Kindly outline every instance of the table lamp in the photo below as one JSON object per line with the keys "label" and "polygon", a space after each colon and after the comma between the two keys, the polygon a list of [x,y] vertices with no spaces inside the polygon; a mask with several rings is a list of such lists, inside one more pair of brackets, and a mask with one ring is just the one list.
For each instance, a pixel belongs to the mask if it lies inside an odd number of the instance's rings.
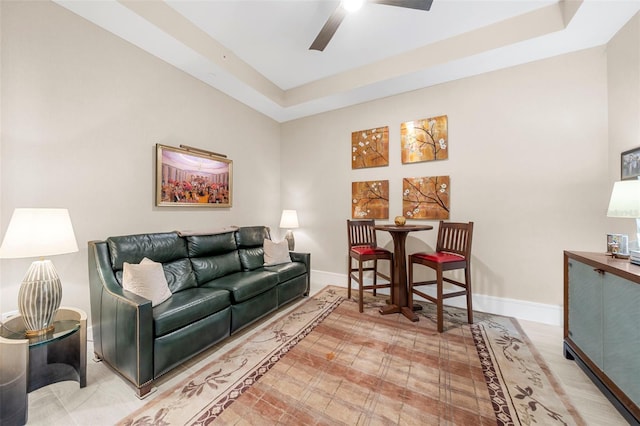
{"label": "table lamp", "polygon": [[286,233],[284,238],[288,241],[289,251],[293,251],[295,246],[295,242],[293,233],[291,229],[299,228],[297,214],[296,210],[283,210],[280,223],[280,228],[288,229]]}
{"label": "table lamp", "polygon": [[607,213],[607,217],[632,218],[636,219],[636,242],[634,246],[638,248],[638,242],[640,242],[640,180],[627,180],[615,182],[614,184]]}
{"label": "table lamp", "polygon": [[18,301],[19,311],[23,318],[27,332],[27,336],[41,335],[53,331],[53,323],[62,298],[62,289],[60,279],[52,262],[43,258],[49,256],[77,252],[78,248],[69,214],[67,209],[23,208],[16,208],[13,213],[3,241],[0,247],[0,258],[18,258],[39,257],[40,259],[33,262],[24,277],[19,290]]}

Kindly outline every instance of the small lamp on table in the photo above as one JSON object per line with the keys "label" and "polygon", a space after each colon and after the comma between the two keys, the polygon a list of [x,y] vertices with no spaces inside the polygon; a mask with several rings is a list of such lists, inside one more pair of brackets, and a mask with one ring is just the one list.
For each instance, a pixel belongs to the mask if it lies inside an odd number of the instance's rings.
{"label": "small lamp on table", "polygon": [[24,277],[19,290],[18,301],[19,311],[23,318],[27,332],[27,336],[34,336],[44,334],[53,331],[53,323],[62,298],[62,289],[60,279],[52,262],[43,257],[77,252],[78,248],[69,214],[68,209],[16,208],[13,213],[3,241],[0,247],[0,258],[18,258],[39,257],[40,259],[33,262]]}
{"label": "small lamp on table", "polygon": [[295,242],[294,237],[292,230],[299,227],[297,214],[296,210],[283,210],[280,223],[280,228],[288,229],[286,233],[284,238],[288,241],[289,251],[293,251],[295,246]]}
{"label": "small lamp on table", "polygon": [[615,182],[614,184],[607,213],[607,217],[628,218],[632,218],[636,220],[636,241],[631,244],[636,250],[640,249],[639,245],[640,243],[640,180],[627,180]]}

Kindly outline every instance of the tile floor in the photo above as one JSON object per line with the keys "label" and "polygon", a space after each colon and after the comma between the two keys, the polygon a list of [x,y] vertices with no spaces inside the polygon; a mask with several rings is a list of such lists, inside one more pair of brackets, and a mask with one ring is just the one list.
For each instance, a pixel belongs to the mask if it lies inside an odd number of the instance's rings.
{"label": "tile floor", "polygon": [[[199,356],[183,365],[164,377],[158,383],[158,391],[149,396],[145,401],[137,400],[132,387],[103,364],[92,362],[92,344],[88,341],[87,388],[79,389],[76,382],[62,382],[45,387],[29,394],[29,418],[28,425],[44,425],[48,426],[63,425],[97,426],[114,424],[126,414],[135,410],[164,391],[177,383],[205,362],[206,354]],[[562,354],[562,328],[529,321],[520,321],[521,325],[567,393],[588,425],[603,425],[612,426],[628,424],[575,363],[565,359]],[[312,285],[312,293],[321,289],[325,285]],[[217,351],[228,350],[229,345],[226,341]],[[232,340],[243,338],[241,334]]]}

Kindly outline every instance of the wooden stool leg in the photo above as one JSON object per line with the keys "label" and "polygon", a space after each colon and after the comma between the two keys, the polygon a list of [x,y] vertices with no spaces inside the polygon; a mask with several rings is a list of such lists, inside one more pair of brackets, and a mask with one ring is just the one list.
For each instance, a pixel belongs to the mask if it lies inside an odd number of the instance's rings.
{"label": "wooden stool leg", "polygon": [[[409,257],[408,272],[407,294],[408,300],[408,305],[412,310],[413,308],[413,274],[413,270],[414,264],[411,259]],[[393,277],[393,273],[392,272],[391,277]]]}
{"label": "wooden stool leg", "polygon": [[441,268],[437,268],[437,304],[436,302],[437,307],[437,328],[439,333],[443,333],[443,272]]}
{"label": "wooden stool leg", "polygon": [[351,285],[352,261],[351,256],[348,256],[348,299],[352,298],[351,297]]}
{"label": "wooden stool leg", "polygon": [[391,304],[395,304],[393,297],[394,271],[394,256],[392,253],[390,260],[389,258],[390,266],[390,274],[389,276],[390,280],[389,280],[391,285],[389,290],[390,294],[390,298]]}
{"label": "wooden stool leg", "polygon": [[468,322],[469,324],[473,324],[473,318],[472,297],[471,278],[470,267],[465,268],[465,277],[466,287],[467,295],[466,293],[467,300]]}
{"label": "wooden stool leg", "polygon": [[363,311],[363,262],[359,262],[359,312],[362,313]]}
{"label": "wooden stool leg", "polygon": [[377,259],[374,259],[373,264],[374,271],[373,272],[373,295],[376,296],[376,288],[377,282],[378,266]]}

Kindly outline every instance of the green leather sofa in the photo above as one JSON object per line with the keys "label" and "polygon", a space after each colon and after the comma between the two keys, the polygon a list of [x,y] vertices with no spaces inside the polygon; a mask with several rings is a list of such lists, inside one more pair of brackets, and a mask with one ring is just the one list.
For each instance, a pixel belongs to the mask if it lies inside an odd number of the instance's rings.
{"label": "green leather sofa", "polygon": [[[269,227],[257,226],[239,228],[215,234],[183,235],[177,232],[145,234],[112,237],[104,241],[90,241],[88,254],[92,327],[95,357],[104,361],[135,386],[139,397],[143,397],[151,391],[154,380],[190,358],[293,300],[309,294],[310,278],[310,254],[290,252],[292,262],[273,266],[264,266],[263,239],[270,239]],[[138,263],[145,257],[161,263],[172,295],[167,301],[153,307],[150,301],[122,288],[123,262]]]}

